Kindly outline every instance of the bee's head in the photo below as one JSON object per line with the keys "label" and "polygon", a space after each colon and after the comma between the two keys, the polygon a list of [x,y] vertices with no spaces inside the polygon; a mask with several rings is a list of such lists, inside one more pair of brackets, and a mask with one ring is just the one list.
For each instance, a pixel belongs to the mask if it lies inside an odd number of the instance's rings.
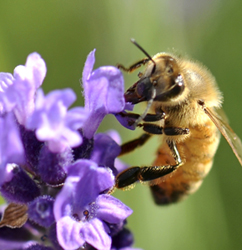
{"label": "bee's head", "polygon": [[175,58],[169,55],[160,53],[155,56],[151,58],[144,73],[139,75],[140,79],[131,87],[127,90],[125,94],[125,98],[126,102],[130,102],[134,104],[141,102],[150,100],[164,102],[170,101],[183,93],[185,87],[182,75],[180,73],[178,65]]}

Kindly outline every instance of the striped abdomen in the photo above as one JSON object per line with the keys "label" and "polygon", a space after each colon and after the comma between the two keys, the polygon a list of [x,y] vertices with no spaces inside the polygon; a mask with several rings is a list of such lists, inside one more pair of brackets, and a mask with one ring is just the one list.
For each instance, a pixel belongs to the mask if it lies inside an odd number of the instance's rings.
{"label": "striped abdomen", "polygon": [[[197,190],[201,184],[204,178],[208,173],[212,167],[213,161],[219,142],[220,134],[211,120],[208,120],[205,124],[201,126],[189,127],[190,131],[190,136],[181,142],[177,143],[177,147],[183,163],[177,170],[165,176],[151,182],[151,189],[156,203],[161,205],[179,201]],[[159,149],[157,158],[153,165],[155,166],[170,165],[174,165],[175,163],[174,159],[166,143],[164,143]]]}

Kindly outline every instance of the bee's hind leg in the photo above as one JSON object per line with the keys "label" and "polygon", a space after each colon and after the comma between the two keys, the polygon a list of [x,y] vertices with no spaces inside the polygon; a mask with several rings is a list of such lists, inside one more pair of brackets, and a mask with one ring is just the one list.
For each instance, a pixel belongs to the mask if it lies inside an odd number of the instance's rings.
{"label": "bee's hind leg", "polygon": [[116,176],[115,185],[116,188],[124,188],[130,185],[131,185],[137,181],[141,181],[141,182],[154,180],[170,173],[177,169],[182,163],[182,162],[181,158],[174,141],[170,141],[172,142],[167,142],[168,145],[171,150],[173,155],[176,162],[176,164],[174,165],[158,166],[149,166],[141,167],[135,166],[127,169],[123,171]]}

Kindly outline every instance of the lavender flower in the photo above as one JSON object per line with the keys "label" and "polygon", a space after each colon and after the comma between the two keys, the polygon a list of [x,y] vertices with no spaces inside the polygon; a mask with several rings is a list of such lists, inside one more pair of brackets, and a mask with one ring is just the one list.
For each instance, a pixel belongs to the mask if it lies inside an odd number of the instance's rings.
{"label": "lavender flower", "polygon": [[118,224],[128,217],[133,211],[115,198],[104,193],[113,186],[114,182],[113,175],[107,169],[99,167],[95,162],[88,160],[78,160],[68,168],[68,176],[62,189],[56,199],[54,206],[54,212],[57,223],[57,235],[61,246],[65,249],[75,249],[83,246],[85,242],[91,245],[97,249],[110,249],[111,245],[111,237],[109,234],[110,230],[107,224]]}
{"label": "lavender flower", "polygon": [[43,92],[40,88],[37,92],[35,110],[30,118],[28,119],[27,126],[28,129],[36,129],[36,136],[38,140],[47,142],[49,147],[50,151],[55,152],[62,152],[68,147],[72,147],[79,146],[82,142],[82,138],[80,134],[77,129],[82,127],[85,120],[88,114],[84,109],[80,107],[67,110],[70,105],[72,105],[76,98],[75,94],[72,89],[57,90],[50,92],[45,98]]}
{"label": "lavender flower", "polygon": [[[110,114],[115,114],[121,112],[125,107],[125,101],[123,96],[124,90],[124,82],[123,77],[121,73],[117,68],[110,66],[101,67],[92,72],[95,61],[95,50],[93,50],[88,56],[87,60],[84,67],[82,79],[83,83],[85,102],[85,108],[90,114],[86,123],[83,128],[84,134],[87,138],[92,138],[94,134],[105,115]],[[92,126],[89,125],[92,124]]]}
{"label": "lavender flower", "polygon": [[13,109],[14,112],[17,119],[20,124],[25,125],[28,117],[30,116],[34,109],[35,94],[37,89],[41,86],[46,74],[46,66],[44,61],[38,53],[33,53],[28,56],[25,66],[22,65],[15,67],[13,76],[8,73],[1,73],[0,79],[1,81],[0,90],[2,89],[0,96],[0,101],[2,109],[2,113],[7,112]]}
{"label": "lavender flower", "polygon": [[4,181],[8,181],[11,180],[12,174],[9,170],[12,166],[7,165],[13,163],[20,164],[24,163],[24,150],[19,131],[16,122],[12,113],[13,112],[10,112],[0,117],[0,171],[0,186]]}
{"label": "lavender flower", "polygon": [[95,50],[88,55],[84,68],[82,80],[84,89],[85,107],[69,108],[76,99],[76,95],[71,89],[55,90],[45,95],[40,87],[46,75],[46,66],[44,61],[37,53],[33,53],[28,56],[26,64],[16,67],[13,75],[9,73],[0,73],[0,186],[1,194],[9,204],[6,209],[0,211],[1,220],[0,225],[0,249],[47,250],[75,249],[79,248],[107,250],[112,249],[129,249],[133,241],[123,228],[127,217],[132,213],[131,209],[117,199],[111,196],[108,191],[114,186],[114,177],[119,171],[115,167],[122,168],[126,166],[116,159],[120,152],[119,140],[116,132],[110,132],[106,134],[96,134],[96,131],[102,120],[108,114],[117,115],[127,107],[123,95],[124,88],[122,74],[117,68],[110,66],[101,67],[93,71]]}
{"label": "lavender flower", "polygon": [[10,86],[12,85],[14,80],[13,76],[9,73],[2,73],[1,71],[0,76],[0,113],[1,115],[5,113],[6,112],[10,112],[8,111],[12,110],[15,105],[15,100],[14,95],[12,91],[9,91]]}

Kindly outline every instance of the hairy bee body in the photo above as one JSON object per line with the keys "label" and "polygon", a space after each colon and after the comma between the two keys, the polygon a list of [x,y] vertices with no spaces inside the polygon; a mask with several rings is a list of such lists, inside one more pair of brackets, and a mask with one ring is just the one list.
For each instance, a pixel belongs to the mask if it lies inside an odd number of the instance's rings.
{"label": "hairy bee body", "polygon": [[[178,169],[171,173],[160,178],[154,180],[150,182],[154,199],[157,204],[166,204],[179,201],[196,191],[202,183],[203,179],[211,169],[216,151],[218,147],[220,139],[220,134],[217,128],[214,124],[197,103],[197,99],[207,99],[207,108],[210,103],[209,108],[219,107],[221,103],[221,95],[216,86],[214,79],[208,70],[199,64],[182,60],[179,64],[179,59],[176,60],[180,69],[181,74],[185,80],[186,86],[189,86],[189,93],[186,97],[186,101],[174,105],[174,99],[172,102],[163,104],[159,102],[154,102],[153,107],[153,111],[160,109],[164,111],[166,115],[164,125],[164,127],[186,127],[190,131],[189,135],[170,136],[162,135],[162,142],[174,140],[175,141],[183,163]],[[152,165],[156,166],[171,165],[175,164],[174,157],[166,143],[162,143],[157,152],[157,157]],[[165,55],[161,53],[154,57],[155,59]],[[196,88],[193,88],[194,82],[196,82]]]}
{"label": "hairy bee body", "polygon": [[[242,165],[242,144],[239,138],[228,125],[226,117],[222,117],[223,113],[221,109],[222,99],[222,95],[218,88],[215,80],[210,71],[199,63],[170,54],[166,53],[159,53],[152,57],[145,51],[133,40],[131,41],[146,54],[147,58],[143,59],[127,68],[121,65],[119,67],[126,71],[131,72],[142,65],[146,65],[144,72],[138,74],[139,80],[125,92],[125,101],[133,104],[137,104],[141,102],[147,102],[145,111],[141,115],[129,113],[121,113],[121,117],[125,117],[129,119],[128,124],[140,127],[146,132],[138,138],[123,145],[121,154],[127,153],[144,144],[152,135],[156,135],[160,137],[161,145],[158,150],[156,159],[152,165],[141,167],[135,166],[127,169],[117,175],[114,187],[124,189],[138,181],[143,182],[149,182],[154,199],[156,203],[161,205],[179,201],[183,199],[188,195],[194,193],[200,186],[204,178],[210,170],[220,141],[220,132],[229,144],[241,165]],[[135,117],[135,122],[131,122],[133,117]]]}
{"label": "hairy bee body", "polygon": [[[155,180],[151,181],[151,188],[156,204],[166,204],[179,201],[196,191],[200,186],[204,178],[208,173],[212,167],[213,161],[220,139],[220,134],[214,124],[209,119],[204,125],[199,124],[195,126],[188,126],[190,132],[190,136],[177,143],[177,148],[181,156],[181,159],[183,163],[178,169],[171,173]],[[156,166],[169,165],[175,164],[174,157],[173,157],[167,144],[163,143],[161,147],[158,149],[156,161],[152,165]]]}

